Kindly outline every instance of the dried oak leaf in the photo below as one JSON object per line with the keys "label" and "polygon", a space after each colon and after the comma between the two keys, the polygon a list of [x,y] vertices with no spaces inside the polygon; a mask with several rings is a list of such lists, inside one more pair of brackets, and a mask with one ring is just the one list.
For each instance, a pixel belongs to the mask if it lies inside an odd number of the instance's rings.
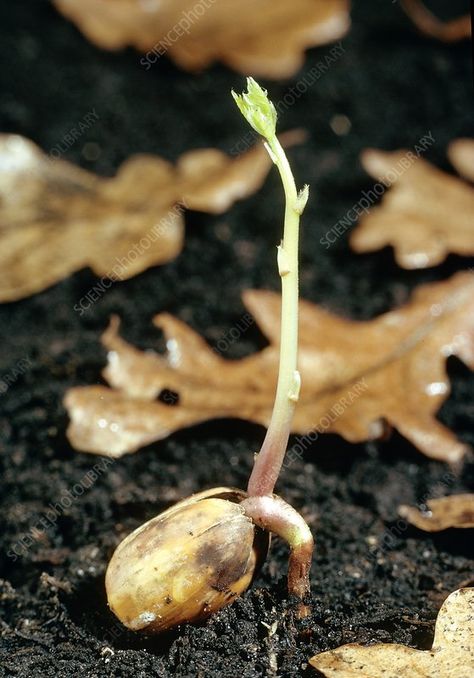
{"label": "dried oak leaf", "polygon": [[429,11],[421,0],[401,0],[401,4],[406,13],[421,32],[429,36],[444,42],[450,43],[471,37],[471,15],[467,14],[449,21],[442,21]]}
{"label": "dried oak leaf", "polygon": [[431,650],[417,650],[403,645],[393,644],[380,644],[365,646],[350,644],[316,655],[309,660],[310,665],[327,678],[471,678],[474,674],[474,588],[462,588],[450,594],[441,607],[436,621],[434,638]]}
{"label": "dried oak leaf", "polygon": [[200,70],[219,60],[242,73],[271,78],[290,77],[302,66],[304,49],[339,39],[346,33],[350,25],[349,0],[228,0],[221,1],[211,0],[146,0],[122,0],[118,3],[107,0],[53,0],[56,7],[68,18],[73,21],[88,38],[101,47],[112,50],[132,46],[148,55],[141,60],[142,65],[149,69],[166,51],[180,67],[192,71]]}
{"label": "dried oak leaf", "polygon": [[[405,269],[415,269],[433,266],[443,261],[450,252],[466,256],[474,255],[474,189],[467,183],[438,169],[422,159],[414,160],[409,151],[384,152],[369,148],[361,156],[362,164],[368,173],[382,183],[391,185],[390,176],[396,174],[391,188],[383,197],[381,205],[375,206],[359,223],[351,234],[350,243],[355,252],[370,252],[388,245],[394,246],[397,263]],[[453,164],[459,167],[461,173],[472,178],[474,159],[473,140],[463,139],[452,143],[448,151]],[[405,162],[409,167],[400,172],[394,172],[394,168],[402,167]]]}
{"label": "dried oak leaf", "polygon": [[460,138],[451,142],[448,147],[448,156],[451,163],[462,177],[474,183],[474,139],[466,138]]}
{"label": "dried oak leaf", "polygon": [[399,515],[418,528],[428,532],[435,532],[444,530],[450,528],[470,528],[474,527],[474,494],[458,494],[429,500],[426,502],[427,510],[423,512],[417,508],[403,505],[399,507]]}
{"label": "dried oak leaf", "polygon": [[[203,149],[186,153],[173,165],[157,156],[137,155],[124,162],[113,179],[98,177],[67,162],[49,158],[31,141],[17,135],[0,135],[0,302],[17,300],[42,290],[82,268],[90,266],[96,274],[113,280],[130,278],[151,266],[174,259],[182,249],[184,233],[184,208],[215,213],[222,213],[236,200],[245,197],[259,188],[271,166],[271,161],[261,143],[234,159],[215,149]],[[293,142],[297,138],[288,133],[286,142]]]}
{"label": "dried oak leaf", "polygon": [[[429,457],[452,462],[460,460],[467,449],[434,417],[450,390],[444,362],[448,356],[455,355],[474,368],[474,274],[465,271],[447,281],[420,287],[406,306],[367,322],[344,319],[306,301],[300,304],[300,350],[299,367],[302,377],[302,388],[292,431],[302,434],[315,430],[335,432],[354,442],[380,437],[384,431],[384,422],[395,428]],[[190,328],[169,314],[155,316],[155,325],[163,330],[167,341],[167,355],[139,351],[118,336],[118,321],[114,320],[103,336],[103,342],[108,351],[108,364],[103,375],[112,388],[97,386],[72,388],[66,395],[65,404],[70,416],[69,439],[76,449],[117,457],[168,435],[178,429],[218,417],[237,417],[268,426],[273,402],[279,354],[280,295],[267,291],[248,291],[243,294],[245,304],[270,342],[269,346],[260,352],[238,361],[225,360],[216,353]]]}

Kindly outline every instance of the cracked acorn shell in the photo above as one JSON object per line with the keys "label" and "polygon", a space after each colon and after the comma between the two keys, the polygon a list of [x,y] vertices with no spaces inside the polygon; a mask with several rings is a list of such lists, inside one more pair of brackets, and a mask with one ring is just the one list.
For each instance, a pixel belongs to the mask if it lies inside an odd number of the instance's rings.
{"label": "cracked acorn shell", "polygon": [[141,526],[122,541],[114,552],[107,569],[105,581],[108,603],[111,609],[123,624],[134,631],[158,633],[185,622],[198,622],[230,603],[249,586],[266,557],[270,541],[270,535],[256,526],[244,513],[239,504],[247,495],[242,490],[222,487],[209,490],[194,495],[178,503]]}

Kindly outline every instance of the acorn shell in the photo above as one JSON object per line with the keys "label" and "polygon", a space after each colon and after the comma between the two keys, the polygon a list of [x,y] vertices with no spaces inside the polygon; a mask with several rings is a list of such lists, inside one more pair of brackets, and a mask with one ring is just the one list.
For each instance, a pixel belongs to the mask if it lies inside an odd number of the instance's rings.
{"label": "acorn shell", "polygon": [[109,606],[124,625],[133,630],[157,633],[185,622],[201,621],[217,610],[229,604],[241,593],[247,589],[267,555],[270,541],[269,534],[257,527],[244,513],[239,504],[247,495],[242,490],[231,488],[214,488],[190,497],[176,504],[138,528],[120,543],[113,555],[107,570],[105,582]]}

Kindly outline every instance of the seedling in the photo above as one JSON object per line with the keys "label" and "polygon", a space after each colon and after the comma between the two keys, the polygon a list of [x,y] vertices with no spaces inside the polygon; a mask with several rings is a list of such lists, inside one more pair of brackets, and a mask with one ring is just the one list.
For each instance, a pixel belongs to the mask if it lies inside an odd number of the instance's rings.
{"label": "seedling", "polygon": [[182,501],[138,528],[118,546],[109,564],[106,575],[106,586],[109,605],[120,620],[131,629],[157,633],[182,623],[199,621],[231,602],[248,587],[266,556],[272,531],[289,543],[288,592],[299,599],[298,613],[302,615],[308,613],[303,601],[309,592],[309,572],[314,544],[310,529],[300,514],[273,491],[281,469],[287,446],[295,407],[298,400],[301,380],[297,367],[298,335],[298,246],[299,220],[308,199],[308,185],[298,193],[286,155],[276,135],[276,110],[266,93],[252,78],[247,78],[248,91],[240,95],[232,94],[240,110],[249,123],[265,140],[265,146],[280,174],[286,199],[283,239],[277,251],[277,259],[282,288],[281,335],[279,374],[274,406],[270,424],[261,449],[255,460],[246,492],[232,488],[214,488]]}

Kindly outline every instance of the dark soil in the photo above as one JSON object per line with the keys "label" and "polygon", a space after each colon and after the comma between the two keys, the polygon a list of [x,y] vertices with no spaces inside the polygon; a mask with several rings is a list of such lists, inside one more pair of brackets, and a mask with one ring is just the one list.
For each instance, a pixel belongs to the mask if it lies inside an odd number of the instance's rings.
{"label": "dark soil", "polygon": [[[304,622],[293,621],[285,591],[286,547],[277,540],[252,589],[201,627],[187,627],[151,640],[124,631],[106,608],[103,584],[105,566],[121,536],[183,496],[214,485],[245,486],[253,454],[264,436],[262,428],[237,421],[212,422],[180,433],[105,467],[102,459],[73,451],[65,438],[67,419],[61,400],[68,386],[100,382],[105,356],[98,339],[112,312],[122,315],[125,335],[143,348],[163,345],[150,320],[157,311],[173,312],[215,345],[242,317],[241,291],[249,287],[278,289],[274,254],[280,232],[282,200],[278,177],[273,173],[260,192],[221,217],[187,214],[187,245],[176,261],[115,285],[82,317],[72,308],[96,280],[89,270],[82,271],[41,294],[0,308],[1,335],[0,376],[10,373],[23,358],[30,366],[1,397],[2,488],[1,537],[1,616],[0,675],[22,677],[234,677],[315,675],[305,667],[312,654],[348,642],[397,642],[420,648],[430,648],[437,611],[446,595],[474,577],[467,530],[429,535],[397,523],[397,504],[473,489],[473,457],[457,470],[428,460],[396,433],[386,441],[353,446],[334,436],[324,436],[282,475],[278,490],[306,515],[317,539],[312,576],[313,614]],[[355,2],[352,31],[343,42],[345,53],[283,116],[281,128],[304,127],[309,131],[309,143],[290,152],[298,179],[311,184],[312,198],[304,220],[301,289],[304,297],[353,318],[368,319],[404,301],[416,285],[445,278],[474,261],[453,257],[436,269],[409,273],[396,267],[391,250],[361,257],[350,252],[346,235],[327,251],[318,241],[372,184],[357,162],[364,147],[411,148],[430,130],[436,141],[425,156],[448,169],[445,151],[450,138],[472,135],[472,70],[469,44],[443,45],[419,35],[396,3]],[[20,0],[0,5],[2,83],[1,130],[27,135],[46,150],[53,149],[87,112],[95,109],[101,119],[67,150],[64,157],[98,173],[111,174],[131,153],[148,151],[173,159],[191,147],[216,146],[229,151],[248,132],[229,95],[230,87],[242,87],[244,78],[219,65],[197,76],[181,72],[166,58],[147,72],[132,49],[114,55],[94,48],[44,0]],[[448,363],[453,389],[439,416],[465,443],[474,443],[473,374],[454,359]],[[48,529],[39,530],[29,548],[18,546],[53,504],[84,478],[96,463],[105,471]],[[267,84],[276,101],[328,53],[330,46],[309,51],[303,71],[292,81]],[[226,353],[231,359],[259,350],[266,342],[253,326]],[[329,123],[335,115],[346,115],[352,124],[349,134],[337,137]],[[449,2],[452,16],[466,11],[467,1]]]}

